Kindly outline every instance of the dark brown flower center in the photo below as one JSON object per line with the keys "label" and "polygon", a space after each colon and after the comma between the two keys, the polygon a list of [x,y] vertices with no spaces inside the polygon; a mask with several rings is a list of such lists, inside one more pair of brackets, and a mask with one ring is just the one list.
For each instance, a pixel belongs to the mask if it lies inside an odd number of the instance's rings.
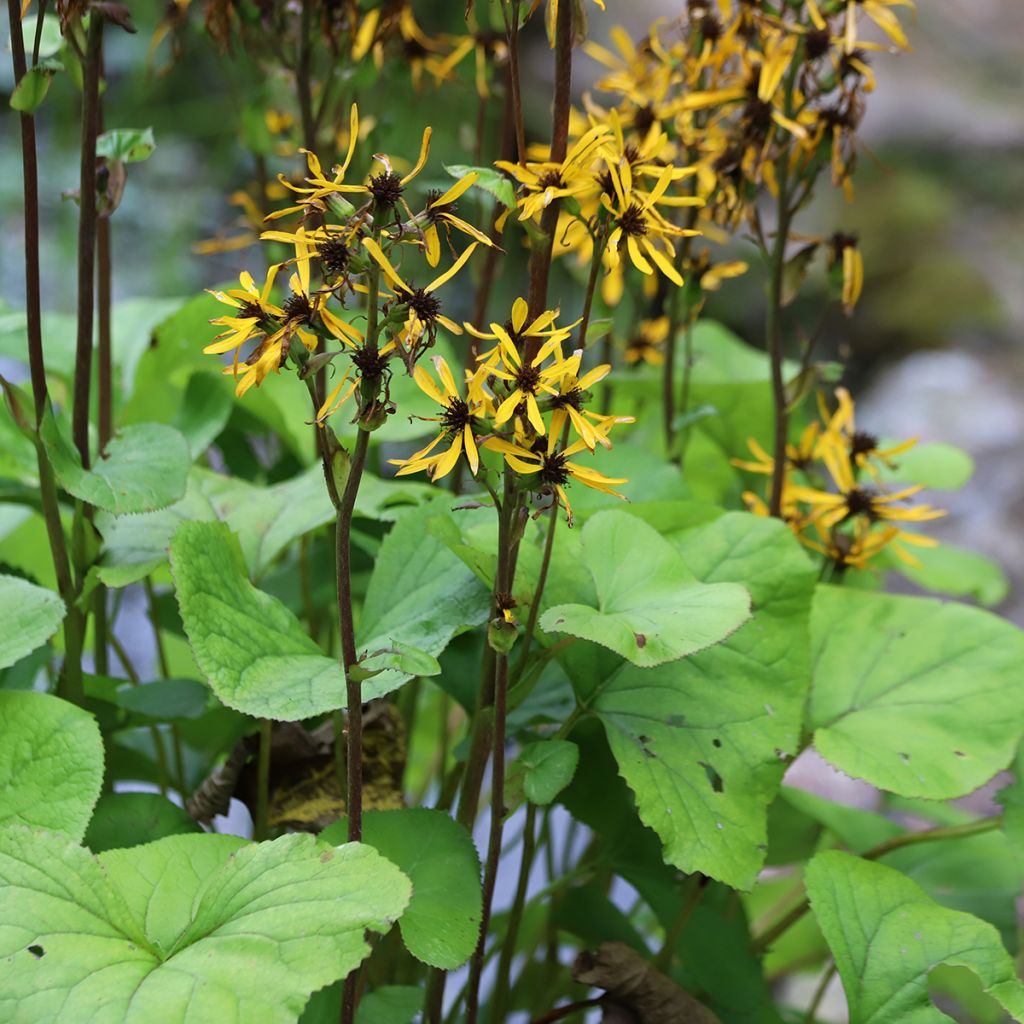
{"label": "dark brown flower center", "polygon": [[375,350],[363,347],[355,350],[351,356],[352,361],[360,372],[363,379],[370,381],[379,380],[387,371],[388,357]]}
{"label": "dark brown flower center", "polygon": [[551,486],[563,486],[569,481],[569,473],[566,467],[566,459],[563,453],[556,452],[543,452],[543,463],[537,477],[544,484]]}
{"label": "dark brown flower center", "polygon": [[435,323],[441,312],[441,302],[435,295],[422,289],[411,291],[398,290],[399,301],[409,306],[424,323],[431,324]]}
{"label": "dark brown flower center", "polygon": [[379,208],[391,208],[400,200],[404,189],[399,175],[394,171],[382,173],[371,178],[368,188]]}
{"label": "dark brown flower center", "polygon": [[850,442],[851,448],[851,454],[855,457],[858,455],[869,454],[877,450],[879,440],[877,436],[866,432],[858,431],[853,434]]}
{"label": "dark brown flower center", "polygon": [[865,515],[871,522],[879,518],[875,502],[878,494],[870,489],[854,488],[844,495],[848,516]]}
{"label": "dark brown flower center", "polygon": [[282,308],[288,321],[300,323],[309,323],[313,312],[308,296],[293,292],[284,303]]}
{"label": "dark brown flower center", "polygon": [[448,405],[441,417],[442,429],[446,436],[452,437],[463,432],[464,428],[468,425],[472,428],[476,423],[475,418],[470,413],[469,407],[465,401],[458,397],[448,398]]}
{"label": "dark brown flower center", "polygon": [[237,318],[249,318],[262,319],[264,315],[262,309],[258,303],[254,302],[246,302],[238,311]]}
{"label": "dark brown flower center", "polygon": [[646,216],[638,203],[632,203],[621,215],[618,222],[624,234],[629,236],[638,237],[646,235],[648,230]]}
{"label": "dark brown flower center", "polygon": [[528,363],[524,363],[517,371],[515,375],[515,382],[516,388],[524,392],[532,394],[535,393],[540,383],[541,377],[540,370],[536,367]]}
{"label": "dark brown flower center", "polygon": [[317,248],[317,255],[328,273],[334,275],[343,273],[347,267],[350,256],[349,247],[339,239],[329,239],[319,244]]}

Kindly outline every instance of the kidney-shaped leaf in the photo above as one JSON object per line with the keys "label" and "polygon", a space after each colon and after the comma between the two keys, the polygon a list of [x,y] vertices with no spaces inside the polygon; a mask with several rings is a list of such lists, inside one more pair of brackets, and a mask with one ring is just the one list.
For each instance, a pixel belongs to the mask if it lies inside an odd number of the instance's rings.
{"label": "kidney-shaped leaf", "polygon": [[539,620],[543,630],[571,634],[609,648],[636,665],[650,667],[673,661],[718,643],[735,631],[750,617],[750,596],[742,585],[732,582],[706,584],[697,581],[673,546],[645,522],[624,512],[609,511],[595,514],[583,528],[583,559],[594,581],[598,599],[598,608],[577,604],[554,605]]}
{"label": "kidney-shaped leaf", "polygon": [[812,619],[813,682],[809,713],[817,750],[842,771],[900,795],[936,799],[961,797],[977,788],[1010,763],[1024,727],[1024,694],[1019,671],[1024,659],[1024,633],[1001,618],[973,607],[923,598],[879,594],[821,585],[815,596]]}
{"label": "kidney-shaped leaf", "polygon": [[169,506],[184,495],[191,458],[187,441],[177,430],[164,424],[142,423],[124,427],[107,445],[105,456],[96,459],[91,469],[84,469],[77,451],[60,431],[51,409],[47,408],[41,425],[40,434],[60,483],[69,493],[95,507],[118,515],[151,511]]}
{"label": "kidney-shaped leaf", "polygon": [[0,691],[0,720],[4,739],[0,746],[0,825],[15,823],[45,828],[64,833],[77,840],[83,836],[101,789],[103,770],[103,747],[99,728],[91,715],[72,704],[50,695],[26,691]]}
{"label": "kidney-shaped leaf", "polygon": [[[809,677],[808,622],[815,571],[788,529],[778,521],[742,513],[730,513],[681,537],[682,555],[698,577],[710,583],[742,580],[749,588],[756,609],[752,619],[726,640],[679,662],[647,670],[624,663],[582,700],[600,718],[622,775],[634,793],[641,820],[659,834],[665,861],[687,872],[701,872],[737,888],[750,888],[764,860],[767,840],[767,808],[777,792],[785,765],[784,755],[796,750]],[[572,677],[578,693],[587,689],[587,681]]]}
{"label": "kidney-shaped leaf", "polygon": [[1018,1020],[1024,1019],[1024,987],[1016,976],[1013,962],[994,927],[968,914],[939,906],[917,884],[897,870],[835,850],[818,854],[807,867],[805,879],[811,905],[836,962],[847,997],[851,1024],[940,1024],[950,1019],[929,1001],[928,973],[940,964],[965,967],[976,974],[985,990]]}
{"label": "kidney-shaped leaf", "polygon": [[[400,922],[402,937],[407,948],[415,957],[432,966],[451,970],[464,963],[476,948],[481,920],[481,897],[480,866],[475,846],[468,832],[444,812],[425,808],[411,808],[396,810],[367,812],[363,818],[363,842],[372,846],[400,868],[411,880],[413,887],[412,899]],[[346,819],[342,819],[321,833],[321,840],[340,841],[345,835]]]}
{"label": "kidney-shaped leaf", "polygon": [[88,1021],[92,1024],[204,1024],[231,1019],[252,1024],[289,1024],[298,1018],[310,994],[350,972],[368,953],[364,930],[383,931],[404,909],[411,893],[408,878],[371,848],[357,843],[329,850],[309,835],[289,835],[270,843],[246,844],[229,836],[175,836],[129,850],[113,851],[98,858],[54,833],[9,827],[0,831],[0,891],[6,922],[0,933],[0,1018],[13,1024],[33,1024],[45,1020]]}
{"label": "kidney-shaped leaf", "polygon": [[250,584],[237,540],[225,524],[217,522],[182,522],[171,544],[171,565],[181,617],[197,663],[222,703],[252,716],[294,721],[339,708],[346,704],[345,678],[338,662],[325,656],[292,613],[280,601]]}
{"label": "kidney-shaped leaf", "polygon": [[0,623],[4,624],[0,637],[0,668],[5,668],[15,663],[41,645],[55,633],[64,617],[64,604],[58,595],[19,577],[1,575],[0,580]]}

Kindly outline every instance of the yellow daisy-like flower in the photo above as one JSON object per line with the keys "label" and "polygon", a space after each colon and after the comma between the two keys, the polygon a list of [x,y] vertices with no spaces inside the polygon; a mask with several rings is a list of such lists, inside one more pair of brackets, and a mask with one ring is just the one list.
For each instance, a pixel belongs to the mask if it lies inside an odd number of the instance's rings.
{"label": "yellow daisy-like flower", "polygon": [[[844,48],[848,54],[853,52],[858,44],[857,19],[859,9],[883,32],[894,45],[903,50],[910,50],[909,42],[893,8],[899,7],[916,8],[913,0],[851,0],[846,4],[844,35]],[[816,0],[807,0],[808,11],[816,28],[823,29],[827,24],[821,13]]]}
{"label": "yellow daisy-like flower", "polygon": [[441,301],[434,293],[440,287],[455,276],[467,262],[476,248],[477,242],[472,243],[449,268],[424,287],[414,288],[404,281],[375,240],[365,237],[362,244],[373,260],[381,267],[397,301],[407,307],[408,315],[401,341],[407,351],[412,352],[417,348],[419,340],[424,334],[433,342],[438,324],[454,334],[462,334],[462,328],[441,312]]}
{"label": "yellow daisy-like flower", "polygon": [[520,164],[499,160],[494,165],[510,174],[520,183],[524,195],[519,200],[520,209],[519,220],[528,220],[540,213],[556,199],[572,197],[582,199],[597,192],[598,185],[591,169],[602,145],[611,132],[607,125],[595,125],[574,142],[561,163],[552,161],[530,161]]}
{"label": "yellow daisy-like flower", "polygon": [[[463,453],[474,476],[479,468],[479,453],[474,432],[483,402],[481,371],[477,372],[468,382],[466,399],[460,394],[450,367],[442,357],[436,355],[433,360],[440,383],[440,387],[421,365],[417,365],[413,372],[414,379],[421,390],[444,410],[441,416],[427,418],[441,424],[439,433],[429,444],[408,458],[388,460],[391,464],[399,467],[396,477],[426,470],[433,481],[442,478],[452,471]],[[439,453],[434,451],[446,440],[449,446]]]}
{"label": "yellow daisy-like flower", "polygon": [[607,436],[615,425],[635,422],[635,417],[605,415],[585,409],[589,389],[605,378],[612,369],[610,364],[600,364],[578,377],[580,353],[576,354],[564,363],[565,368],[558,386],[558,393],[550,401],[553,410],[550,425],[550,435],[551,443],[562,435],[567,422],[589,450],[594,451],[597,444],[609,449],[613,446]]}
{"label": "yellow daisy-like flower", "polygon": [[566,491],[569,482],[578,482],[590,488],[627,500],[625,496],[613,488],[628,482],[628,478],[611,478],[591,468],[571,461],[571,457],[587,449],[584,441],[579,440],[561,449],[554,447],[556,436],[552,433],[547,446],[525,447],[519,444],[494,435],[482,442],[481,447],[501,454],[506,464],[517,473],[523,475],[536,474],[537,490],[550,492],[554,494],[559,505],[565,509],[569,526],[573,524],[573,513]]}
{"label": "yellow daisy-like flower", "polygon": [[612,219],[613,225],[602,257],[608,271],[618,268],[620,248],[625,248],[633,265],[645,275],[652,276],[656,268],[677,287],[682,287],[683,279],[673,264],[676,252],[671,238],[699,234],[696,230],[677,228],[656,209],[658,203],[674,206],[701,204],[701,200],[689,196],[669,197],[665,194],[676,170],[671,167],[665,168],[650,193],[645,194],[636,189],[627,165],[620,167],[608,165],[614,192],[614,199],[603,193],[602,202]]}
{"label": "yellow daisy-like flower", "polygon": [[241,288],[224,291],[208,290],[219,301],[237,310],[237,314],[222,316],[209,321],[215,325],[229,328],[203,349],[204,354],[221,354],[231,351],[237,352],[245,342],[261,332],[260,324],[267,320],[284,317],[284,309],[270,302],[270,294],[281,264],[275,264],[268,268],[262,288],[257,287],[251,274],[244,270],[239,277]]}
{"label": "yellow daisy-like flower", "polygon": [[[500,332],[495,329],[497,325],[493,324],[490,332],[483,331],[467,322],[463,323],[466,331],[478,339],[497,342],[495,347],[477,357],[483,363],[492,363],[500,357],[500,342],[507,337],[516,349],[521,349],[531,340],[538,345],[556,338],[559,343],[568,339],[580,320],[566,326],[555,325],[560,310],[546,310],[528,323],[529,307],[526,298],[518,297],[513,302],[510,318],[502,325]],[[561,348],[556,346],[555,350],[561,355]]]}
{"label": "yellow daisy-like flower", "polygon": [[663,364],[665,359],[664,346],[670,327],[668,315],[651,320],[642,320],[633,335],[627,340],[624,357],[627,364],[633,365],[643,362],[655,366]]}
{"label": "yellow daisy-like flower", "polygon": [[878,469],[872,460],[878,460],[890,468],[894,467],[893,458],[913,448],[919,442],[916,437],[881,449],[879,439],[874,435],[856,428],[854,403],[847,388],[840,387],[834,390],[838,405],[836,410],[829,418],[822,409],[822,420],[827,420],[819,446],[818,455],[826,463],[833,478],[842,473],[841,465],[844,460],[853,462],[857,469],[863,470],[874,476],[878,474]]}
{"label": "yellow daisy-like flower", "polygon": [[490,238],[475,227],[455,214],[456,202],[479,178],[478,172],[471,172],[463,177],[445,192],[429,192],[425,216],[427,223],[423,230],[424,241],[427,261],[431,267],[437,266],[440,259],[441,250],[439,229],[444,229],[447,233],[450,228],[454,228],[469,236],[479,243],[490,247],[494,244]]}

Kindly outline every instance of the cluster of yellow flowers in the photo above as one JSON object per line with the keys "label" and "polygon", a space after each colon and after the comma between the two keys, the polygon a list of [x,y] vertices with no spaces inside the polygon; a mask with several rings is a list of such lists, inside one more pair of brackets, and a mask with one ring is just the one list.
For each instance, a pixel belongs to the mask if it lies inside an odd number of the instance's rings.
{"label": "cluster of yellow flowers", "polygon": [[[343,354],[352,364],[327,396],[319,395],[315,420],[321,427],[349,398],[358,397],[355,421],[370,428],[389,412],[388,385],[391,361],[399,360],[425,393],[441,407],[438,436],[411,457],[392,461],[400,474],[424,471],[436,480],[450,473],[462,457],[473,475],[479,473],[481,449],[497,453],[544,506],[545,495],[572,515],[566,487],[571,480],[615,495],[614,486],[625,482],[573,461],[574,454],[609,447],[612,427],[634,420],[589,410],[592,389],[612,368],[605,364],[583,371],[582,338],[573,351],[567,349],[579,322],[559,326],[557,309],[532,316],[525,298],[516,299],[505,323],[459,324],[446,315],[438,291],[467,265],[477,247],[494,243],[456,212],[456,201],[479,180],[477,171],[466,174],[444,193],[428,192],[422,210],[412,211],[406,190],[428,160],[431,130],[425,129],[418,159],[408,173],[400,175],[387,155],[374,155],[377,171],[362,181],[346,181],[360,135],[358,109],[352,105],[347,157],[327,175],[315,153],[306,153],[308,173],[301,186],[281,180],[296,196],[296,203],[267,219],[302,214],[299,227],[264,231],[262,238],[291,246],[294,256],[269,268],[261,287],[248,272],[241,275],[239,288],[211,293],[233,310],[212,322],[225,329],[204,351],[216,355],[233,354],[225,373],[235,376],[239,396],[291,362],[306,380]],[[418,361],[434,343],[438,328],[493,343],[465,373],[460,385],[445,359],[435,356],[436,380]],[[400,265],[409,252],[421,254],[433,278],[418,285]],[[368,326],[363,332],[344,311],[347,298],[366,295]],[[290,268],[287,297],[276,302],[274,285],[285,268]],[[453,247],[453,231],[471,239],[460,254]],[[454,257],[443,271],[435,273],[446,250]]]}
{"label": "cluster of yellow flowers", "polygon": [[[835,569],[865,568],[869,560],[888,546],[906,564],[919,564],[906,546],[935,547],[938,541],[903,528],[905,524],[926,522],[942,517],[946,513],[927,505],[907,506],[908,500],[924,488],[918,485],[888,491],[879,481],[881,467],[896,468],[893,459],[916,445],[916,438],[882,448],[876,435],[856,429],[854,402],[845,388],[836,388],[837,409],[830,413],[819,394],[819,419],[812,421],[804,430],[797,444],[788,444],[783,483],[782,509],[784,518],[802,543],[826,556]],[[732,460],[737,467],[771,477],[775,472],[774,459],[753,439],[747,443],[754,460]],[[757,514],[769,515],[768,506],[760,496],[748,491],[743,496],[748,508]]]}

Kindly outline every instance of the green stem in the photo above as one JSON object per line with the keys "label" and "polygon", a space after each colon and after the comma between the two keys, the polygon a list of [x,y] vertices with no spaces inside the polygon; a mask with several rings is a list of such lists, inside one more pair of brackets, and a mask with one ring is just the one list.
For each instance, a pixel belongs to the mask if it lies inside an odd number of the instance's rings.
{"label": "green stem", "polygon": [[[162,795],[167,798],[169,787],[169,771],[167,754],[162,735],[158,726],[155,724],[149,727],[150,736],[153,744],[157,770],[158,785]],[[132,686],[142,685],[140,678],[126,651],[115,633],[111,630],[109,638],[110,645],[119,660],[126,675]],[[181,792],[182,798],[185,799],[185,793]]]}
{"label": "green stem", "polygon": [[[924,843],[961,838],[993,831],[999,827],[1002,821],[1001,814],[987,818],[980,819],[957,826],[943,826],[919,832],[909,832],[882,842],[860,856],[865,860],[876,860],[898,849]],[[752,946],[755,951],[762,951],[767,948],[805,915],[810,908],[810,901],[805,898],[754,940]]]}
{"label": "green stem", "polygon": [[511,973],[517,937],[522,921],[530,875],[536,851],[536,824],[537,806],[531,803],[527,807],[523,829],[522,846],[518,880],[504,941],[501,948],[494,994],[489,1018],[495,1024],[501,1024],[505,1018],[511,984]]}

